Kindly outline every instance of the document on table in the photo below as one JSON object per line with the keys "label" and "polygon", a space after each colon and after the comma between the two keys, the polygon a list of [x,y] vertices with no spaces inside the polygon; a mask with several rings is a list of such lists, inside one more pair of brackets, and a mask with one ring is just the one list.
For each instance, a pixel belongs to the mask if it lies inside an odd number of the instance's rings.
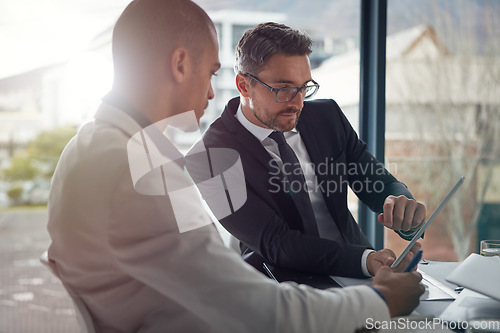
{"label": "document on table", "polygon": [[[427,274],[419,270],[418,271],[423,275],[422,283],[425,287],[425,291],[420,298],[421,301],[448,300],[454,300],[456,297],[456,293],[452,290]],[[359,285],[370,285],[373,280],[372,278],[364,279],[351,278],[345,277],[331,276],[332,279],[338,283],[341,287],[345,287]]]}
{"label": "document on table", "polygon": [[500,276],[500,256],[486,257],[473,253],[466,259],[446,277],[446,280],[456,284],[467,288],[500,301],[500,283],[498,283]]}
{"label": "document on table", "polygon": [[481,294],[475,292],[469,289],[464,289],[459,295],[454,302],[453,301],[439,317],[442,320],[453,322],[465,322],[476,319],[494,319],[498,320],[500,317],[500,302]]}

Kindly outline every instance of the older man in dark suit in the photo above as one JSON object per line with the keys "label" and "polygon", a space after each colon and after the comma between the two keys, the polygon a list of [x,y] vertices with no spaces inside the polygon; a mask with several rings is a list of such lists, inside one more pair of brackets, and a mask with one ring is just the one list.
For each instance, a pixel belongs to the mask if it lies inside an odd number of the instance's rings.
{"label": "older man in dark suit", "polygon": [[[396,257],[390,249],[374,251],[347,208],[347,189],[349,185],[356,195],[374,211],[379,213],[378,222],[398,232],[404,238],[409,238],[425,219],[425,206],[415,200],[404,184],[398,181],[373,157],[359,138],[334,100],[303,101],[315,94],[319,86],[312,78],[308,56],[311,52],[311,40],[303,33],[281,24],[263,23],[246,32],[240,40],[236,50],[236,83],[240,96],[229,101],[222,114],[205,133],[203,141],[207,148],[225,147],[236,150],[240,155],[246,180],[247,200],[241,208],[221,220],[225,228],[241,242],[242,255],[260,270],[264,261],[279,266],[318,273],[358,277],[374,275],[387,259]],[[421,247],[417,243],[414,252]]]}

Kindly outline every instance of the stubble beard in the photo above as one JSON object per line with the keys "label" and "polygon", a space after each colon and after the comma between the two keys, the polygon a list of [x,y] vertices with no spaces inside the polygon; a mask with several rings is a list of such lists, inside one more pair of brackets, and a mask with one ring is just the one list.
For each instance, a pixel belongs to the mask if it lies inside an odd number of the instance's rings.
{"label": "stubble beard", "polygon": [[[283,110],[272,116],[264,117],[260,116],[255,110],[252,110],[255,117],[258,121],[267,127],[272,129],[275,131],[279,131],[286,132],[292,130],[296,125],[300,116],[301,111],[294,108],[288,108]],[[281,114],[285,113],[289,113],[293,111],[296,115],[295,120],[292,124],[288,125],[289,123],[284,124],[280,124],[278,119]]]}

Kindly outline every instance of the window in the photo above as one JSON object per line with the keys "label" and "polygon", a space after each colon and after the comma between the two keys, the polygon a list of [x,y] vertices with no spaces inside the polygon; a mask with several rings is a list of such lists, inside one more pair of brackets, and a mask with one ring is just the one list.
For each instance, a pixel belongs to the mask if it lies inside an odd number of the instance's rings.
{"label": "window", "polygon": [[[500,3],[493,1],[412,1],[388,0],[388,23],[386,81],[386,163],[397,166],[396,176],[407,184],[416,198],[426,204],[428,213],[431,214],[461,175],[467,176],[464,185],[429,228],[422,243],[425,247],[425,258],[442,261],[462,260],[472,251],[476,251],[478,242],[476,235],[479,225],[484,224],[482,218],[485,205],[498,204],[500,200],[497,194],[500,187],[499,161],[500,153],[500,124],[498,82],[500,78],[500,35],[496,16],[500,9]],[[396,253],[406,245],[393,232],[385,231],[385,246],[394,249]]]}

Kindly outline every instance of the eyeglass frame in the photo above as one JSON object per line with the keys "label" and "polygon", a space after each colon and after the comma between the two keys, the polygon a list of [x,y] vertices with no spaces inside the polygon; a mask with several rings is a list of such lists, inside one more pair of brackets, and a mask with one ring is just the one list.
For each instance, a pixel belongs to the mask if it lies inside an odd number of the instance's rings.
{"label": "eyeglass frame", "polygon": [[[316,94],[319,89],[320,85],[315,81],[312,79],[307,83],[311,82],[314,84],[308,86],[307,84],[301,87],[290,87],[274,88],[258,79],[257,77],[251,74],[247,73],[242,73],[243,75],[255,80],[256,81],[268,89],[275,94],[275,98],[276,102],[281,103],[286,103],[291,101],[295,98],[299,91],[300,91],[307,87],[316,87],[315,91],[311,94],[308,96],[304,96],[304,100],[310,98]],[[293,95],[289,100],[285,101],[278,101],[278,93],[283,90],[285,90],[286,89],[295,89],[295,93]]]}

